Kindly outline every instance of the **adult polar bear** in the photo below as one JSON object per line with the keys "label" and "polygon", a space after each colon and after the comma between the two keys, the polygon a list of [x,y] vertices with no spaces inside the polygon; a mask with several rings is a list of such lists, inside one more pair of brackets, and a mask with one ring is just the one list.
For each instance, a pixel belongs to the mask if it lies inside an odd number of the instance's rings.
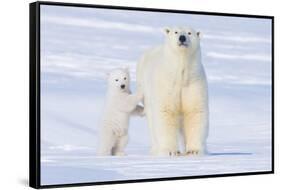
{"label": "adult polar bear", "polygon": [[200,34],[191,28],[185,28],[180,27],[176,28],[165,28],[165,44],[147,51],[143,56],[137,66],[137,80],[138,88],[143,91],[145,111],[150,131],[152,145],[151,149],[152,155],[179,155],[179,140],[183,138],[183,152],[187,154],[204,154],[206,150],[205,146],[208,132],[209,113],[208,108],[208,96],[207,83],[204,69],[201,63]]}

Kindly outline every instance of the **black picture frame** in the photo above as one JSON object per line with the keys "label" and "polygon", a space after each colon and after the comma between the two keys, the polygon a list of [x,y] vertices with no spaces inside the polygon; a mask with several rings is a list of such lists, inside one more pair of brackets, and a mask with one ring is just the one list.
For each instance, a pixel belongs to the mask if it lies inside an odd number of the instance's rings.
{"label": "black picture frame", "polygon": [[[29,56],[30,62],[29,69],[30,67],[29,83],[30,87],[29,92],[29,124],[30,122],[29,131],[29,186],[35,188],[45,188],[64,187],[81,186],[125,183],[148,182],[170,180],[177,180],[201,178],[236,176],[250,175],[267,174],[274,174],[274,16],[239,14],[228,13],[206,12],[197,11],[177,10],[162,9],[150,8],[130,7],[84,4],[55,2],[37,1],[29,4],[29,40],[30,45],[29,50],[30,54]],[[60,184],[54,185],[41,185],[40,180],[40,137],[40,5],[65,6],[75,7],[94,8],[114,9],[123,10],[144,11],[157,12],[184,13],[198,15],[210,15],[236,17],[257,18],[267,19],[271,20],[272,32],[271,38],[272,50],[271,60],[272,68],[271,78],[272,84],[272,115],[271,119],[272,123],[272,138],[271,146],[272,150],[271,161],[271,170],[267,171],[249,172],[225,174],[218,174],[194,176],[170,177],[166,178],[129,180],[86,183]]]}

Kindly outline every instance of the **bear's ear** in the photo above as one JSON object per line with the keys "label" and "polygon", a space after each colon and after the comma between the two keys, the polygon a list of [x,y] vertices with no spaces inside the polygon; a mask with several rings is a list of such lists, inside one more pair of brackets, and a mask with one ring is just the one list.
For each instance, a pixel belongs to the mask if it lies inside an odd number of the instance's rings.
{"label": "bear's ear", "polygon": [[199,30],[198,32],[196,32],[197,37],[200,39],[202,38],[202,34]]}
{"label": "bear's ear", "polygon": [[167,34],[169,34],[171,32],[171,28],[167,27],[164,28],[164,33]]}
{"label": "bear's ear", "polygon": [[123,66],[123,70],[126,70],[124,71],[129,72],[129,66],[125,66],[124,68]]}

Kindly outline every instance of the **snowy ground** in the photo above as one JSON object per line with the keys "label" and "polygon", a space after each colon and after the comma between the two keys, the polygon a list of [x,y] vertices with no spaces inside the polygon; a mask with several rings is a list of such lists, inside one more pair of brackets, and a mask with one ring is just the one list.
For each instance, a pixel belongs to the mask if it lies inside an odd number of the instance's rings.
{"label": "snowy ground", "polygon": [[[271,170],[271,38],[270,21],[263,19],[255,19],[209,16],[141,12],[129,12],[63,7],[42,6],[41,11],[41,52],[42,87],[41,94],[41,180],[43,185],[119,180],[185,176]],[[163,38],[161,31],[162,26],[189,25],[203,32],[202,46],[203,62],[208,77],[210,101],[210,128],[208,142],[208,155],[200,157],[149,157],[149,137],[145,118],[132,118],[129,132],[130,140],[127,149],[128,157],[96,157],[95,152],[98,129],[106,91],[105,73],[112,69],[129,65],[131,75],[133,79],[132,86],[133,92],[135,88],[135,69],[136,63],[144,50],[162,42]]]}

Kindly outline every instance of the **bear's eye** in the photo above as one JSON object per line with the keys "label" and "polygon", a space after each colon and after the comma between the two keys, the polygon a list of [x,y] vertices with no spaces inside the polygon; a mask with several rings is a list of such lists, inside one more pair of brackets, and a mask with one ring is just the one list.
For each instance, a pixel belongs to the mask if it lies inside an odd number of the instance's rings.
{"label": "bear's eye", "polygon": [[124,80],[126,80],[126,77],[124,77]]}
{"label": "bear's eye", "polygon": [[188,35],[191,35],[191,32],[188,32]]}
{"label": "bear's eye", "polygon": [[115,79],[116,83],[118,80],[119,79]]}
{"label": "bear's eye", "polygon": [[175,31],[175,35],[176,34],[179,32]]}

